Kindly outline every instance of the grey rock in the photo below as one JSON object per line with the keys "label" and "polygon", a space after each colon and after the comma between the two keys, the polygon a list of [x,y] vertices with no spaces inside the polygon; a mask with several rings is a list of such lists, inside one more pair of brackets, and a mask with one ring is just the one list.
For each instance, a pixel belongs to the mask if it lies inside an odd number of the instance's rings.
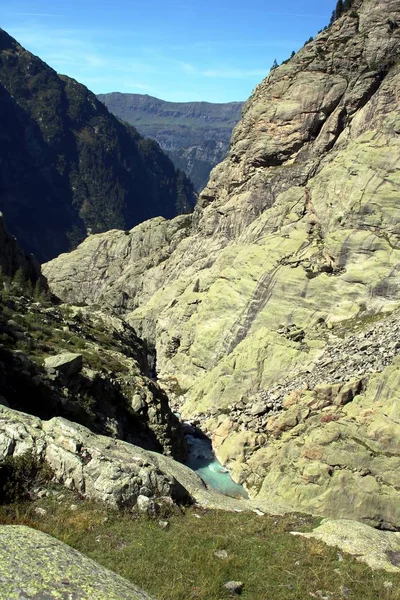
{"label": "grey rock", "polygon": [[44,362],[45,368],[49,374],[54,374],[58,375],[61,374],[68,378],[72,377],[81,371],[83,364],[83,358],[81,354],[65,352],[65,353],[60,354],[46,358]]}
{"label": "grey rock", "polygon": [[41,507],[35,507],[34,511],[38,516],[43,517],[47,515],[47,510]]}
{"label": "grey rock", "polygon": [[232,595],[240,595],[242,592],[244,587],[244,583],[239,581],[229,581],[225,583],[224,584],[224,588],[228,590]]}
{"label": "grey rock", "polygon": [[69,546],[44,533],[25,526],[2,526],[0,530],[0,597],[5,599],[18,598],[42,598],[48,600],[66,600],[71,598],[78,600],[154,600],[146,593],[132,583],[100,565]]}
{"label": "grey rock", "polygon": [[139,495],[137,498],[137,508],[140,513],[149,515],[154,513],[155,511],[155,504],[153,500],[152,500],[148,497],[143,495]]}
{"label": "grey rock", "polygon": [[222,559],[224,560],[228,558],[228,552],[225,550],[214,551],[214,556],[220,559]]}
{"label": "grey rock", "polygon": [[266,413],[267,411],[267,407],[265,404],[259,403],[257,403],[252,406],[251,406],[249,411],[251,415],[256,416],[260,416]]}

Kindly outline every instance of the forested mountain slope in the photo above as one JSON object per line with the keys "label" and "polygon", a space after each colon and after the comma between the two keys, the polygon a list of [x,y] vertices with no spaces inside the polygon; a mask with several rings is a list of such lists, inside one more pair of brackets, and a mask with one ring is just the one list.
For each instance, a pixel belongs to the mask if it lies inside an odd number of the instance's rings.
{"label": "forested mountain slope", "polygon": [[190,212],[196,199],[191,184],[183,173],[177,172],[172,163],[155,142],[141,137],[135,129],[117,120],[88,89],[74,80],[58,74],[37,57],[26,50],[4,31],[0,29],[0,129],[2,142],[0,146],[0,207],[6,218],[9,228],[26,250],[33,251],[40,260],[47,260],[74,247],[90,232],[99,232],[114,228],[128,229],[144,220],[160,215],[169,219],[182,212]]}

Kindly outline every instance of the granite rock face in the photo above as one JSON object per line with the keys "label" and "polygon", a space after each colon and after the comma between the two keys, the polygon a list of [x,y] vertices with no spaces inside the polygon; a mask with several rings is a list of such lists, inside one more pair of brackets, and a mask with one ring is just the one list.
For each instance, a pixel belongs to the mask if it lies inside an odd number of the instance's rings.
{"label": "granite rock face", "polygon": [[94,600],[155,600],[146,593],[130,582],[98,564],[62,542],[44,533],[25,526],[2,526],[0,532],[0,594],[1,598],[16,599],[30,598],[34,600]]}
{"label": "granite rock face", "polygon": [[[1,456],[19,456],[29,451],[41,462],[45,460],[54,473],[55,480],[91,499],[105,502],[115,507],[131,508],[135,506],[138,496],[146,489],[146,495],[153,498],[169,497],[176,501],[189,501],[190,497],[185,488],[168,472],[159,468],[157,454],[110,437],[95,435],[83,426],[59,417],[44,421],[30,415],[0,406],[0,438]],[[165,464],[174,464],[174,460],[170,459]]]}
{"label": "granite rock face", "polygon": [[[329,355],[342,344],[350,349],[351,326],[364,334],[399,307],[400,277],[399,271],[400,105],[400,12],[396,0],[364,0],[301,49],[293,59],[276,69],[254,91],[233,134],[231,151],[227,159],[215,168],[195,210],[192,225],[175,235],[181,221],[151,221],[131,231],[121,246],[121,234],[92,236],[75,252],[48,263],[43,269],[57,295],[70,300],[105,302],[119,310],[157,350],[157,377],[186,417],[198,422],[212,435],[217,454],[254,496],[270,495],[297,509],[338,516],[351,516],[390,527],[399,527],[398,448],[391,447],[396,435],[396,343],[383,361],[385,351],[369,353],[360,347],[360,357]],[[285,389],[289,381],[304,381],[315,369],[318,376],[291,399],[286,398],[297,389]],[[336,377],[320,366],[321,359],[336,361]],[[153,238],[157,254],[147,247]],[[123,307],[120,297],[127,290]],[[344,487],[350,494],[339,494]]]}

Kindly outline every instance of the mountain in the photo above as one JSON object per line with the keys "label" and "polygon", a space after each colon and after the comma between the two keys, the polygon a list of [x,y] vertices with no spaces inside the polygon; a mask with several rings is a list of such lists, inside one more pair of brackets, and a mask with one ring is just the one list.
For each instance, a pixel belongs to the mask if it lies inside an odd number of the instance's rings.
{"label": "mountain", "polygon": [[151,220],[132,230],[127,237],[117,231],[90,237],[71,254],[60,256],[43,268],[53,290],[65,300],[105,304],[119,311],[156,349],[158,380],[180,407],[180,412],[209,434],[218,457],[255,499],[278,501],[289,509],[343,518],[355,518],[385,528],[400,528],[400,415],[399,411],[400,251],[400,10],[398,0],[355,0],[351,8],[256,87],[233,134],[230,153],[214,170],[191,219]]}
{"label": "mountain", "polygon": [[[225,497],[207,488],[199,476],[180,462],[187,459],[188,448],[182,423],[172,411],[168,397],[153,377],[154,359],[152,350],[124,320],[99,308],[67,305],[49,293],[37,263],[32,263],[36,270],[29,270],[30,261],[7,230],[0,216],[0,262],[2,269],[0,290],[0,504],[49,496],[50,492],[37,486],[60,484],[73,491],[79,499],[92,499],[114,508],[129,509],[151,516],[167,514],[182,504],[229,510],[242,509],[244,500]],[[34,276],[42,283],[40,288],[33,288]]]}
{"label": "mountain", "polygon": [[235,102],[218,104],[205,102],[169,102],[147,95],[122,93],[114,92],[97,96],[113,114],[134,126],[142,135],[156,140],[171,159],[177,168],[184,171],[193,183],[197,191],[201,191],[207,183],[211,169],[226,157],[233,128],[239,122],[243,102]]}
{"label": "mountain", "polygon": [[4,31],[0,29],[0,129],[1,133],[0,160],[0,208],[6,217],[9,228],[26,250],[34,252],[39,260],[47,260],[75,246],[90,232],[100,232],[114,228],[129,229],[142,221],[159,215],[170,218],[182,212],[191,212],[195,201],[195,194],[190,183],[184,174],[178,171],[156,143],[140,136],[134,128],[117,120],[86,87],[65,76],[60,76],[42,61],[23,48]]}

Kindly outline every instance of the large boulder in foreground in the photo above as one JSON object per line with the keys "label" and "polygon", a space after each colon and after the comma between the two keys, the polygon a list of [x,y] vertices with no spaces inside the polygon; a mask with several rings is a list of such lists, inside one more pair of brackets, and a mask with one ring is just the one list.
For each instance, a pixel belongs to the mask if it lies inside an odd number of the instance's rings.
{"label": "large boulder in foreground", "polygon": [[48,535],[25,526],[2,526],[0,530],[0,598],[7,598],[45,600],[154,600],[149,595],[133,584],[111,571],[99,565],[76,550]]}

